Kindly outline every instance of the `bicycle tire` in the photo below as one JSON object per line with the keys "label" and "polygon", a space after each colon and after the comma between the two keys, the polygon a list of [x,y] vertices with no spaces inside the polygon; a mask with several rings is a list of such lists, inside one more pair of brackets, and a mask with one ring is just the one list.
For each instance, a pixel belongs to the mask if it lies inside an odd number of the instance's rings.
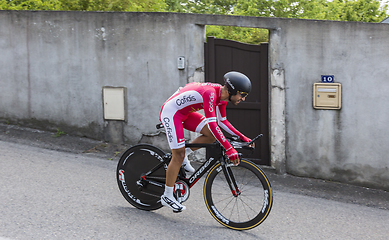
{"label": "bicycle tire", "polygon": [[241,194],[236,197],[232,194],[224,174],[220,163],[216,164],[209,172],[204,183],[204,199],[208,210],[211,214],[218,222],[226,227],[236,230],[247,230],[255,227],[262,223],[270,213],[273,201],[273,197],[270,183],[264,172],[255,164],[247,160],[242,159],[239,165],[230,167],[240,190]]}
{"label": "bicycle tire", "polygon": [[[117,176],[117,181],[120,191],[124,197],[130,204],[139,209],[150,211],[151,210],[155,210],[161,208],[160,197],[163,193],[164,189],[150,184],[146,186],[148,188],[141,191],[136,181],[139,181],[141,176],[149,171],[154,167],[164,160],[163,157],[165,154],[162,150],[154,146],[147,144],[138,144],[128,149],[121,157],[118,163],[116,174]],[[166,177],[166,166],[156,170],[152,175],[161,179],[161,183],[164,184]],[[145,190],[155,193],[154,195],[148,194]]]}

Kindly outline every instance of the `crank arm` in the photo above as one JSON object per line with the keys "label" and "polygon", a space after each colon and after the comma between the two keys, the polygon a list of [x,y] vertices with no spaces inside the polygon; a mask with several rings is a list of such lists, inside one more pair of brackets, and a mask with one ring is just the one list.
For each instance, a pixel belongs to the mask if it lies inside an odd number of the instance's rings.
{"label": "crank arm", "polygon": [[162,183],[157,181],[145,179],[143,177],[142,179],[137,181],[137,185],[142,188],[148,185],[149,184],[159,187],[164,188],[165,184]]}

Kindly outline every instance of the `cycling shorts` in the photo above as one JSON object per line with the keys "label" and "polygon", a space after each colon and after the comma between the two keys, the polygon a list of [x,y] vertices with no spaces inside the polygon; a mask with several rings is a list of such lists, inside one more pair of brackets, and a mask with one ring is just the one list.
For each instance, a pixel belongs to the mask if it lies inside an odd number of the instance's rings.
{"label": "cycling shorts", "polygon": [[165,129],[168,142],[171,149],[178,149],[186,146],[185,145],[184,128],[190,131],[199,133],[202,129],[207,123],[206,118],[201,114],[197,112],[193,112],[185,115],[181,114],[180,111],[173,107],[169,107],[169,104],[165,104],[161,110],[160,119]]}

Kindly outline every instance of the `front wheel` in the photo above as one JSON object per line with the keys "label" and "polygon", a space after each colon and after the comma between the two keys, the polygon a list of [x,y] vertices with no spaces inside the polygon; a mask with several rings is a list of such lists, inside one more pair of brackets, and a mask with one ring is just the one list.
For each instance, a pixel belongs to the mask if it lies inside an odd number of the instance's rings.
{"label": "front wheel", "polygon": [[210,171],[206,178],[204,185],[204,197],[207,208],[213,217],[221,224],[229,228],[237,230],[245,230],[253,228],[257,226],[263,222],[269,214],[272,206],[273,198],[270,182],[264,172],[255,164],[247,160],[242,159],[239,165],[229,167],[235,179],[240,192],[237,196],[233,196],[220,163],[216,164]]}

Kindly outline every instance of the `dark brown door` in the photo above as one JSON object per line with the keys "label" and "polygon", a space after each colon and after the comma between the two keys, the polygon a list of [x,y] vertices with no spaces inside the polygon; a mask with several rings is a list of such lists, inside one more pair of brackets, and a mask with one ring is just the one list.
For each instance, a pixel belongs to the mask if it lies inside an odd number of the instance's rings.
{"label": "dark brown door", "polygon": [[216,82],[224,85],[223,75],[231,70],[241,72],[249,77],[252,83],[252,90],[245,102],[241,102],[237,107],[231,104],[227,104],[227,118],[238,130],[248,137],[253,138],[262,132],[264,136],[256,142],[256,150],[252,153],[242,151],[246,156],[258,164],[266,165],[270,165],[269,148],[269,131],[268,96],[268,44],[266,43],[259,45],[251,45],[233,41],[208,37],[205,46],[205,81],[210,82]]}

